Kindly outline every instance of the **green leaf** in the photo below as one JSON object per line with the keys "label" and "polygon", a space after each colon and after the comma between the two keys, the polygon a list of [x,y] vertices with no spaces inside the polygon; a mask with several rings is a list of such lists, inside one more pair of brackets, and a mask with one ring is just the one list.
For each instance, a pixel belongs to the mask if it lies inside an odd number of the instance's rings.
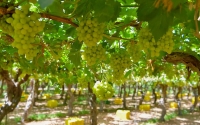
{"label": "green leaf", "polygon": [[[139,3],[137,4],[141,4],[144,3],[145,1],[148,2],[146,0],[135,0],[135,2]],[[148,0],[148,1],[149,1],[150,0]]]}
{"label": "green leaf", "polygon": [[119,14],[121,11],[121,6],[119,2],[112,0],[107,1],[105,0],[96,0],[96,2],[94,4],[93,8],[95,12],[95,17],[97,17],[99,22],[102,22],[115,21],[119,15]]}
{"label": "green leaf", "polygon": [[102,11],[102,7],[103,8],[107,5],[105,3],[107,2],[104,0],[96,0],[94,6],[93,7],[96,12],[99,13]]}
{"label": "green leaf", "polygon": [[127,78],[132,72],[132,70],[129,70],[129,71],[125,73],[125,78]]}
{"label": "green leaf", "polygon": [[17,49],[10,46],[5,46],[3,49],[3,51],[7,51],[5,52],[10,54],[11,55],[15,55],[13,54],[17,52]]}
{"label": "green leaf", "polygon": [[194,13],[192,13],[192,17],[191,18],[189,14],[191,13],[188,11],[189,5],[188,4],[184,4],[180,6],[173,10],[172,11],[171,13],[173,13],[175,18],[174,20],[174,24],[172,25],[176,25],[176,24],[185,22],[190,19],[194,16]]}
{"label": "green leaf", "polygon": [[84,73],[86,73],[88,77],[92,77],[92,74],[89,68],[87,67],[84,68]]}
{"label": "green leaf", "polygon": [[72,44],[71,48],[75,51],[79,51],[80,50],[82,46],[82,42],[80,42],[77,40]]}
{"label": "green leaf", "polygon": [[73,63],[76,67],[80,65],[81,61],[80,63],[81,59],[81,55],[80,52],[76,52],[76,53],[70,51],[70,53],[68,55],[69,60]]}
{"label": "green leaf", "polygon": [[161,8],[159,9],[158,9],[155,17],[150,20],[149,21],[149,27],[156,41],[166,33],[171,25],[173,24],[173,15],[172,17],[171,13],[168,13]]}
{"label": "green leaf", "polygon": [[67,64],[66,65],[67,69],[70,71],[73,69],[73,65],[69,63]]}
{"label": "green leaf", "polygon": [[156,16],[156,12],[157,12],[155,7],[153,6],[154,2],[154,0],[147,0],[149,1],[144,0],[147,2],[140,2],[143,0],[139,1],[141,0],[137,0],[140,5],[137,11],[138,19],[140,21],[147,21],[155,17],[153,16]]}
{"label": "green leaf", "polygon": [[73,48],[71,49],[69,54],[68,55],[69,60],[73,63],[76,67],[80,65],[81,61],[81,55],[80,50],[82,45],[83,44],[78,41],[75,41],[72,45],[71,47]]}
{"label": "green leaf", "polygon": [[187,1],[189,0],[172,0],[173,6],[173,8],[175,8],[179,5],[185,3],[189,2]]}
{"label": "green leaf", "polygon": [[74,8],[75,8],[72,14],[72,17],[79,17],[83,15],[84,15],[84,17],[88,15],[88,13],[92,10],[92,6],[94,6],[94,4],[95,0],[79,0],[76,4]]}
{"label": "green leaf", "polygon": [[126,4],[126,0],[118,0],[120,3],[125,4]]}
{"label": "green leaf", "polygon": [[55,15],[62,17],[66,16],[65,15],[64,11],[63,13],[64,8],[62,4],[61,5],[60,0],[56,0],[53,2],[54,3],[50,5],[47,10],[52,14]]}
{"label": "green leaf", "polygon": [[38,0],[38,2],[41,8],[43,9],[48,6],[52,4],[54,1],[55,0]]}

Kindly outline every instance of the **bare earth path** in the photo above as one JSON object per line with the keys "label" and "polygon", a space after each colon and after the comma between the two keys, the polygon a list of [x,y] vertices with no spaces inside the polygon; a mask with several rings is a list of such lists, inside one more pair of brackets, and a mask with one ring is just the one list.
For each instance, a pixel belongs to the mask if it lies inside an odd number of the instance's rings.
{"label": "bare earth path", "polygon": [[[134,100],[131,99],[131,97],[127,97],[127,105],[128,107],[132,107],[131,110],[131,116],[130,120],[120,120],[116,115],[114,110],[120,108],[122,108],[122,105],[105,105],[104,107],[105,111],[104,112],[99,112],[98,117],[98,125],[145,125],[144,122],[152,118],[158,118],[160,117],[161,109],[152,105],[151,104],[152,107],[150,111],[142,112],[137,109],[136,110],[137,104],[137,100],[138,102],[139,97]],[[200,111],[196,110],[198,111],[181,116],[176,116],[176,118],[164,122],[153,124],[146,124],[149,125],[200,125]],[[66,107],[68,106],[60,106],[52,109],[45,106],[46,105],[46,101],[40,101],[36,103],[37,106],[33,108],[31,114],[38,114],[36,113],[43,114],[52,114],[57,112],[62,113],[66,113],[68,108]],[[68,116],[64,118],[58,118],[46,119],[42,121],[35,121],[27,122],[26,125],[65,125],[65,120]],[[21,117],[22,113],[23,113],[23,109],[25,105],[25,102],[20,102],[20,103],[17,109],[12,113],[7,116],[8,117],[8,121],[7,125],[21,125],[20,123],[16,123],[14,119],[16,116]],[[182,101],[182,108],[187,109],[189,109],[191,102],[190,103],[191,98],[187,99],[188,98],[184,98]],[[86,105],[80,106],[82,105],[76,105],[74,109],[74,113],[76,113],[81,110],[84,109],[88,109],[89,111],[89,107]],[[89,115],[85,115],[83,116],[79,116],[85,120],[85,125],[89,125]],[[173,109],[169,108],[169,103],[167,103],[166,106],[168,110],[167,111],[168,113],[176,111],[178,109]],[[62,100],[59,100],[60,105],[62,102]],[[173,99],[172,100],[168,99],[168,101],[172,101]],[[113,100],[114,99],[109,100],[112,102]],[[106,110],[110,109],[107,112]],[[151,102],[147,102],[145,103],[149,103]]]}

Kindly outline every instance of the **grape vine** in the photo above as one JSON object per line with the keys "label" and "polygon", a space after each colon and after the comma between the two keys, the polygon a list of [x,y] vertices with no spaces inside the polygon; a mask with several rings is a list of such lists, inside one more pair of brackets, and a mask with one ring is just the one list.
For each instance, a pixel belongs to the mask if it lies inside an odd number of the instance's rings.
{"label": "grape vine", "polygon": [[141,47],[138,43],[134,42],[129,42],[127,46],[127,51],[130,56],[132,61],[135,62],[139,62],[137,61],[141,60],[142,54]]}
{"label": "grape vine", "polygon": [[31,60],[36,56],[39,50],[37,49],[39,45],[39,41],[35,40],[36,35],[40,32],[43,31],[44,25],[45,27],[45,22],[39,20],[41,16],[38,14],[34,12],[31,12],[29,11],[30,5],[28,4],[24,5],[20,8],[18,8],[14,11],[16,12],[11,15],[13,16],[6,19],[7,23],[10,23],[14,28],[14,36],[13,34],[14,41],[12,44],[12,46],[17,48],[18,50],[18,54],[21,55],[25,55],[26,59]]}
{"label": "grape vine", "polygon": [[158,57],[160,55],[160,51],[164,51],[168,53],[169,54],[171,53],[173,49],[174,43],[172,39],[173,33],[172,35],[172,30],[170,29],[169,28],[168,32],[157,41],[156,42],[152,34],[148,28],[142,28],[139,32],[138,36],[139,42],[140,45],[143,46],[143,50],[144,50],[146,54],[150,54],[151,57]]}
{"label": "grape vine", "polygon": [[81,41],[82,41],[89,47],[96,46],[98,42],[98,41],[102,39],[105,26],[105,24],[104,23],[100,23],[95,19],[88,19],[86,20],[81,20],[78,28],[77,29],[78,40]]}
{"label": "grape vine", "polygon": [[0,19],[0,28],[3,32],[12,36],[14,32],[13,33],[14,30],[12,26],[8,23],[6,21],[10,16],[8,13],[7,15],[3,15]]}
{"label": "grape vine", "polygon": [[121,79],[124,75],[124,73],[125,69],[130,68],[131,64],[131,60],[129,55],[126,53],[115,53],[111,55],[110,61],[110,65],[113,71],[113,79],[116,80]]}
{"label": "grape vine", "polygon": [[98,62],[105,61],[106,57],[106,52],[104,48],[103,48],[101,44],[99,44],[99,45],[91,47],[86,47],[85,46],[84,51],[82,56],[83,60],[86,60],[88,66],[90,66],[94,65]]}
{"label": "grape vine", "polygon": [[[88,83],[91,82],[91,81],[87,75],[86,74],[82,74],[82,75],[78,77],[78,84],[77,84],[79,88],[84,89],[84,88],[88,88]],[[92,85],[93,85],[93,84],[92,83]]]}
{"label": "grape vine", "polygon": [[115,91],[114,90],[111,84],[110,84],[106,82],[100,81],[102,82],[98,81],[97,81],[94,86],[93,89],[94,94],[101,100],[106,100],[112,97],[113,96]]}

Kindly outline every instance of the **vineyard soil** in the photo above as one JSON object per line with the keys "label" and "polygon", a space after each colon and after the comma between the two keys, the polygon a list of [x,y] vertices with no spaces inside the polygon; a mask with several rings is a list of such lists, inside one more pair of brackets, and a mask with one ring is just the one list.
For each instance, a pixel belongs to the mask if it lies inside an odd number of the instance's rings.
{"label": "vineyard soil", "polygon": [[[139,105],[138,104],[140,97],[136,96],[134,100],[133,99],[132,101],[131,96],[126,98],[127,100],[127,105],[130,109],[131,113],[130,120],[120,120],[116,115],[116,110],[122,108],[122,105],[116,105],[112,104],[112,103],[114,99],[114,98],[110,99],[111,103],[111,104],[105,104],[104,106],[104,110],[103,112],[99,112],[98,117],[98,125],[136,125],[143,124],[147,123],[147,121],[153,118],[159,118],[161,114],[161,108],[158,107],[160,106],[154,106],[152,102],[147,102],[143,102],[143,104],[147,103],[149,104],[151,103],[151,110],[149,111],[142,112],[135,108]],[[193,113],[189,113],[189,112],[180,116],[177,115],[177,109],[173,109],[169,107],[170,103],[174,100],[174,96],[169,96],[167,100],[166,106],[167,110],[167,115],[174,113],[176,116],[164,122],[151,123],[151,125],[175,125],[180,124],[178,125],[192,124],[196,125],[200,124],[200,113],[198,109],[196,109]],[[46,101],[44,100],[39,100],[33,108],[31,113],[29,114],[50,114],[63,113],[63,114],[67,113],[67,106],[60,105],[57,107],[52,109],[46,107]],[[64,125],[64,121],[69,116],[65,116],[61,118],[50,118],[37,121],[32,121],[26,122],[26,125]],[[25,102],[20,102],[18,107],[15,110],[15,111],[9,114],[8,115],[7,125],[20,125],[19,121],[17,124],[16,119],[17,117],[21,117],[22,115],[25,104]],[[78,112],[84,109],[90,110],[89,109],[88,105],[86,105],[86,101],[82,101],[81,105],[79,104],[75,104],[74,111],[75,114],[78,114]],[[188,97],[183,97],[181,105],[183,110],[184,109],[189,109],[192,103],[191,102],[191,97],[187,98]],[[84,119],[85,121],[85,125],[88,125],[89,121],[89,116],[90,115],[86,114],[85,115],[81,115],[77,116],[80,117]],[[59,100],[59,103],[62,104],[62,100]]]}

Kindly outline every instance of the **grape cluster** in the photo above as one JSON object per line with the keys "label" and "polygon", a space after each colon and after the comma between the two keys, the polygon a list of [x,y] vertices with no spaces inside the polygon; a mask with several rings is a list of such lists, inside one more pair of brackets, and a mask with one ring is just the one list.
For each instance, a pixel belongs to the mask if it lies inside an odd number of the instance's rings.
{"label": "grape cluster", "polygon": [[29,60],[31,60],[37,55],[38,51],[37,49],[38,45],[35,39],[36,35],[37,34],[42,31],[45,25],[45,23],[44,22],[39,20],[41,16],[38,14],[34,12],[29,12],[30,5],[28,4],[25,5],[20,8],[22,9],[16,9],[14,14],[11,15],[13,16],[9,18],[8,17],[6,21],[11,24],[14,28],[14,41],[12,44],[12,46],[17,48],[18,50],[18,54],[21,55],[25,55],[25,57]]}
{"label": "grape cluster", "polygon": [[166,74],[167,78],[172,79],[173,79],[174,76],[176,76],[176,70],[173,64],[166,64],[165,63],[163,72]]}
{"label": "grape cluster", "polygon": [[114,90],[114,89],[111,84],[107,83],[108,82],[97,81],[94,86],[93,88],[93,92],[97,97],[98,98],[101,100],[106,100],[112,97],[113,96],[115,91]]}
{"label": "grape cluster", "polygon": [[142,47],[143,45],[143,49],[146,53],[150,52],[151,57],[156,57],[160,55],[160,51],[164,51],[168,53],[171,53],[174,45],[172,38],[173,34],[172,35],[172,31],[173,30],[169,29],[166,34],[161,37],[158,41],[155,41],[155,40],[152,34],[148,28],[142,28],[139,33],[138,35],[139,43]]}
{"label": "grape cluster", "polygon": [[163,36],[161,37],[157,43],[158,46],[161,46],[162,50],[168,53],[168,54],[172,54],[171,53],[173,49],[174,44],[173,40],[173,36],[172,29],[169,29],[167,33]]}
{"label": "grape cluster", "polygon": [[0,29],[7,34],[11,35],[12,36],[14,32],[13,33],[14,30],[12,26],[8,23],[7,24],[6,19],[10,17],[10,16],[8,13],[7,15],[3,15],[0,19]]}
{"label": "grape cluster", "polygon": [[131,65],[131,61],[130,56],[125,53],[115,53],[111,55],[111,59],[109,60],[111,60],[110,65],[113,71],[113,78],[117,80],[122,78],[122,77],[124,74],[125,69],[130,67]]}
{"label": "grape cluster", "polygon": [[87,75],[83,74],[79,77],[78,78],[78,87],[82,89],[87,88],[88,88],[88,82],[90,81]]}
{"label": "grape cluster", "polygon": [[138,43],[134,42],[129,42],[127,46],[127,51],[129,54],[133,62],[139,62],[137,61],[141,60],[142,53],[141,48],[141,47]]}
{"label": "grape cluster", "polygon": [[78,40],[81,41],[82,41],[89,47],[96,46],[98,41],[102,39],[105,25],[103,24],[105,23],[100,23],[95,19],[88,19],[86,20],[82,20],[80,23],[78,28],[77,29]]}
{"label": "grape cluster", "polygon": [[99,45],[91,47],[85,47],[84,50],[82,57],[84,61],[85,60],[87,61],[87,65],[90,66],[94,65],[99,61],[104,61],[106,58],[106,52],[104,48],[103,48],[101,44],[99,44]]}

